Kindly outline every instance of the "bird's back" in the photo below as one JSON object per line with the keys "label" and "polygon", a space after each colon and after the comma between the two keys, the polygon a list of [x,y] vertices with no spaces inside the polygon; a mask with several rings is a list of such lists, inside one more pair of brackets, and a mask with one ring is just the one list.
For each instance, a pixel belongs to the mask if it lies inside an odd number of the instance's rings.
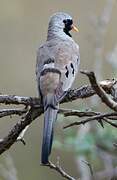
{"label": "bird's back", "polygon": [[[37,78],[39,78],[41,73],[44,69],[53,68],[54,68],[60,71],[61,73],[61,79],[60,79],[63,84],[63,87],[62,87],[64,91],[68,90],[71,86],[74,80],[76,73],[77,73],[80,59],[79,52],[79,47],[72,39],[68,40],[56,39],[56,38],[48,41],[46,41],[46,43],[39,48],[37,58],[37,66],[36,70]],[[55,77],[51,77],[50,80],[54,78]]]}

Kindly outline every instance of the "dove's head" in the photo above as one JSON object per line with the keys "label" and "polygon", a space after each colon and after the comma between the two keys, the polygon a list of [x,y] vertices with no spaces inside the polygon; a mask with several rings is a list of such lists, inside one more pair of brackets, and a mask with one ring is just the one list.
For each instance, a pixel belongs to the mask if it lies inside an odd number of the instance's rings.
{"label": "dove's head", "polygon": [[73,24],[73,20],[71,16],[69,14],[61,12],[59,12],[54,14],[53,14],[50,19],[49,24],[48,31],[48,35],[55,34],[59,36],[60,35],[64,35],[62,36],[66,35],[70,37],[71,37],[70,31],[73,30],[78,32],[78,30]]}

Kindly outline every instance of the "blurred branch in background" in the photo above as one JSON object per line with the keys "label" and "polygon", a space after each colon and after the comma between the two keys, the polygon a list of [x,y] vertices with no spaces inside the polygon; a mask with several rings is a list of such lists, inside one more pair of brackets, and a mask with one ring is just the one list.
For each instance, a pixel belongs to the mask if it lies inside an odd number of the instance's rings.
{"label": "blurred branch in background", "polygon": [[[93,175],[90,171],[88,166],[84,163],[82,163],[86,161],[86,158],[83,154],[81,155],[76,158],[75,159],[75,160],[77,167],[78,171],[79,169],[80,175],[81,180],[91,180],[93,177]],[[77,131],[77,137],[75,138],[78,138],[82,136],[82,138],[85,137],[85,136],[89,130],[89,123],[87,127],[85,126],[81,126]]]}
{"label": "blurred branch in background", "polygon": [[0,177],[4,178],[4,180],[18,180],[17,171],[14,164],[12,157],[11,158],[10,154],[6,154],[4,158],[4,163],[0,164]]}
{"label": "blurred branch in background", "polygon": [[[93,28],[95,31],[94,36],[91,32],[90,37],[90,41],[92,38],[92,43],[94,46],[92,47],[94,54],[93,65],[92,69],[96,74],[97,79],[99,80],[103,79],[103,71],[104,67],[103,64],[104,56],[103,58],[104,53],[105,43],[105,38],[108,30],[109,24],[111,19],[114,6],[116,2],[115,0],[106,0],[104,6],[104,7],[100,15],[101,16],[96,16],[96,15],[95,11],[90,17],[90,23]],[[97,119],[97,123],[98,121],[103,128],[105,124],[106,123],[110,123],[113,127],[117,128],[117,123],[113,123],[112,121],[108,120],[108,117],[100,118],[98,112],[97,111],[97,115],[95,114],[91,117],[89,117],[80,121],[70,123],[69,125],[65,126],[68,127],[76,123],[78,125],[83,124],[88,121],[93,121],[93,119]],[[113,178],[112,173],[116,175],[116,174],[114,170],[114,165],[112,164],[110,172],[109,170],[110,166],[108,166],[108,157],[105,161],[104,168],[105,169],[94,175],[96,179],[102,179],[107,178],[105,179],[109,179]],[[112,109],[114,108],[114,111],[116,111],[116,103],[112,100],[116,101],[117,97],[116,90],[115,92],[116,87],[114,87],[114,91],[110,90],[113,91],[114,99],[110,98],[107,94],[101,92],[101,100]],[[87,138],[88,134],[91,139],[97,141],[96,138],[98,138],[99,130],[99,128],[95,126],[95,123],[90,123],[86,126],[85,130],[87,133],[86,137],[85,135],[85,139]],[[82,167],[82,163],[80,160],[81,157],[87,161],[88,157],[89,159],[89,153],[87,156],[87,151],[84,153],[80,153],[82,154],[77,157],[79,164],[79,165],[77,169],[79,172],[79,167]],[[99,107],[99,100],[96,96],[91,98],[91,104],[94,108]],[[94,82],[94,88],[99,96],[100,96],[100,85],[97,89]],[[84,180],[88,178],[84,174],[84,172],[81,171],[81,180]],[[90,147],[86,149],[88,149],[90,153],[90,154],[91,159],[93,155],[93,151]],[[104,136],[101,137],[105,139],[110,137],[111,132],[111,127],[110,130],[106,137],[102,137]],[[84,130],[84,126],[79,126],[78,130],[79,132],[81,128],[83,132]],[[95,156],[95,161],[99,162],[99,155]],[[103,161],[104,161],[101,157],[101,162],[100,166],[102,167]],[[109,55],[108,58],[112,65],[112,62]],[[114,56],[115,61],[114,62],[116,63],[117,56]],[[104,147],[107,147],[108,142],[106,142]],[[107,114],[107,112],[102,115],[107,115],[109,112]],[[116,71],[115,65],[114,63],[115,73]],[[117,119],[117,117],[115,117],[115,122]],[[100,139],[99,137],[100,145],[101,143]],[[108,176],[108,173],[110,173],[110,176]],[[93,179],[90,177],[89,175],[89,179]],[[106,103],[105,99],[107,99]],[[108,147],[106,150],[109,149]],[[111,115],[110,118],[112,118]],[[96,144],[96,142],[93,143]],[[109,99],[109,104],[108,102]],[[111,104],[112,106],[109,105]],[[93,135],[92,133],[93,130]]]}
{"label": "blurred branch in background", "polygon": [[106,33],[108,28],[108,24],[109,24],[111,18],[112,12],[114,6],[115,0],[106,0],[106,2],[103,10],[100,16],[96,17],[97,16],[93,15],[92,14],[91,23],[95,29],[95,33],[96,31],[94,38],[95,49],[95,53],[94,68],[93,68],[96,74],[98,79],[102,79],[103,78],[102,75],[102,70],[103,64],[102,66],[103,60],[104,43]]}
{"label": "blurred branch in background", "polygon": [[[1,109],[0,112],[0,116],[1,118],[5,116],[17,115],[21,116],[21,118],[14,126],[6,136],[2,139],[0,139],[0,154],[1,154],[12,146],[14,142],[21,141],[25,144],[24,135],[29,126],[29,124],[43,113],[43,108],[38,98],[27,97],[23,97],[7,95],[0,95],[0,103],[2,103],[8,105],[23,105],[23,108],[19,109]],[[91,86],[87,85],[83,86],[80,88],[72,90],[69,90],[68,94],[66,96],[61,103],[68,102],[81,98],[91,97],[92,95],[97,94],[105,104],[111,108],[111,110],[117,111],[117,103],[112,99],[115,99],[114,95],[117,93],[113,93],[113,91],[117,91],[115,84],[117,83],[117,81],[113,79],[111,80],[105,80],[98,83],[97,82],[94,72],[82,71],[82,73],[87,75],[90,81],[91,85]],[[101,121],[99,120],[103,120],[107,123],[108,123],[114,127],[116,128],[117,124],[113,123],[112,121],[116,120],[117,114],[117,112],[105,113],[98,112],[92,111],[86,111],[82,112],[73,110],[70,110],[60,109],[59,112],[64,114],[65,116],[72,115],[78,116],[82,118],[88,116],[88,120],[77,122],[79,124],[85,124],[85,123],[90,121],[91,120],[98,120],[99,123]],[[70,176],[65,173],[59,165],[59,169],[56,165],[50,163],[49,166],[53,169],[57,171],[64,177],[65,177],[67,180]],[[83,158],[84,161],[87,162],[84,157]],[[83,132],[85,132],[84,129]],[[108,121],[109,118],[109,123]]]}
{"label": "blurred branch in background", "polygon": [[[94,48],[95,46],[94,53],[94,58],[95,56],[94,62],[93,69],[95,72],[97,76],[97,79],[103,79],[102,69],[103,65],[103,55],[105,39],[106,34],[111,17],[113,8],[114,6],[115,0],[106,0],[106,2],[103,10],[100,16],[97,17],[97,16],[93,14],[91,17],[90,22],[94,28],[95,29],[95,33],[93,38]],[[91,99],[93,101],[91,101],[95,106],[98,105],[98,101],[95,97]]]}

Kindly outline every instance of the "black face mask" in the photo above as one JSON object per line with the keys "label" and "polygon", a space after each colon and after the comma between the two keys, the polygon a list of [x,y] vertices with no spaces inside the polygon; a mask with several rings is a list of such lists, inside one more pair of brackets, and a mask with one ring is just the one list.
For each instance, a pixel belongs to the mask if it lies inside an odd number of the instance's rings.
{"label": "black face mask", "polygon": [[63,24],[64,22],[65,26],[63,30],[68,36],[72,37],[70,33],[69,32],[72,28],[73,20],[71,19],[65,19],[64,21],[63,19]]}

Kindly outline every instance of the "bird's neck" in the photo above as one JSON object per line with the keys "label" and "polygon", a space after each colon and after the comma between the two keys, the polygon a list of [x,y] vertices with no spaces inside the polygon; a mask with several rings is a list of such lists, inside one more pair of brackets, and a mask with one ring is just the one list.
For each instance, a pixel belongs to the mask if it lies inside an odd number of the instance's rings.
{"label": "bird's neck", "polygon": [[56,26],[52,27],[52,26],[48,28],[47,40],[50,40],[54,38],[57,38],[65,40],[71,39],[71,40],[73,39],[66,34],[65,33],[62,28]]}

